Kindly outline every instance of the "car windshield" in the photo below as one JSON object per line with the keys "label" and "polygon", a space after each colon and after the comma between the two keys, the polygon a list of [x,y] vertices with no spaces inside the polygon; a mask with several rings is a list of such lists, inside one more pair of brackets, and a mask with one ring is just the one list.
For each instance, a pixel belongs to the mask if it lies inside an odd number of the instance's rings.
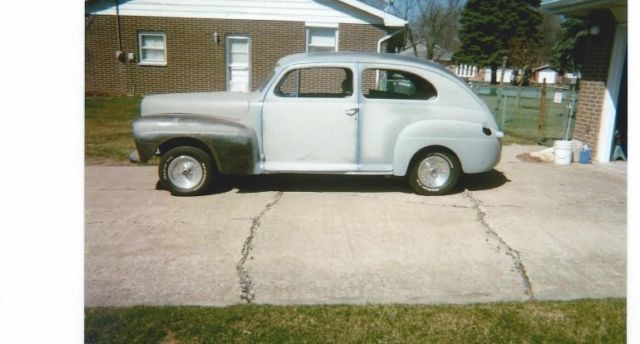
{"label": "car windshield", "polygon": [[273,77],[278,66],[275,66],[275,68],[273,68],[267,73],[262,81],[260,86],[258,89],[259,92],[263,92],[268,83]]}

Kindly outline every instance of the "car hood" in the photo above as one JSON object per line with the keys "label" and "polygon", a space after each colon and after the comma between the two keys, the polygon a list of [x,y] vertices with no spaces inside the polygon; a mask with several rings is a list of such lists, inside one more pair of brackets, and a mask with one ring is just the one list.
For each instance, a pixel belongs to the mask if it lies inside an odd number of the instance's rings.
{"label": "car hood", "polygon": [[246,117],[249,111],[249,105],[252,93],[224,92],[198,92],[196,93],[185,93],[153,95],[144,97],[141,104],[141,116],[169,114],[174,115],[184,114],[195,115],[202,115],[220,117],[236,120],[242,119]]}

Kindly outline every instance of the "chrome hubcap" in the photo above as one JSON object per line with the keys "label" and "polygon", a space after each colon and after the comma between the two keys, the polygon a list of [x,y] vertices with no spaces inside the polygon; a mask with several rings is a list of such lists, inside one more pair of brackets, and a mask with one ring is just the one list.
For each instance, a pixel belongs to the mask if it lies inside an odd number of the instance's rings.
{"label": "chrome hubcap", "polygon": [[443,157],[437,156],[430,156],[423,160],[420,164],[418,171],[418,177],[421,183],[426,186],[432,188],[437,188],[441,187],[446,183],[450,176],[451,172],[449,164]]}
{"label": "chrome hubcap", "polygon": [[190,156],[182,155],[173,159],[168,166],[168,177],[172,184],[183,189],[192,189],[200,183],[203,177],[204,173],[202,166],[196,159]]}

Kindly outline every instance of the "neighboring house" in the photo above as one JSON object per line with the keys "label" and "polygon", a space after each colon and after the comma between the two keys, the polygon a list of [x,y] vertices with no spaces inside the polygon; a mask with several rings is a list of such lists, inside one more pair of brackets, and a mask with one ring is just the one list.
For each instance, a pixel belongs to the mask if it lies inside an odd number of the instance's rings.
{"label": "neighboring house", "polygon": [[478,67],[474,65],[462,64],[452,65],[448,67],[451,71],[460,77],[464,78],[468,80],[481,81],[480,74]]}
{"label": "neighboring house", "polygon": [[580,95],[577,106],[574,138],[584,142],[594,149],[595,160],[599,162],[612,161],[618,145],[626,156],[627,118],[627,0],[543,0],[542,8],[555,14],[582,16],[590,23],[589,35],[586,39],[586,48],[580,82]]}
{"label": "neighboring house", "polygon": [[[415,56],[415,57],[427,59],[427,55],[428,49],[426,45],[422,42],[418,42],[415,46],[415,51],[413,46],[410,45],[407,47],[400,49],[399,54],[407,56]],[[446,66],[451,65],[452,61],[453,52],[448,50],[442,49],[440,46],[436,45],[434,49],[433,59],[430,60],[437,63]]]}
{"label": "neighboring house", "polygon": [[401,50],[399,54],[401,55],[419,57],[417,58],[422,58],[426,59],[427,57],[427,50],[428,50],[425,44],[420,42],[419,42],[415,44],[415,48],[411,45],[402,49]]}
{"label": "neighboring house", "polygon": [[[446,50],[442,49],[438,46],[436,46],[436,53],[431,61],[435,62],[445,67],[452,73],[460,77],[470,80],[480,80],[477,66],[467,65],[457,65],[452,62],[453,51]],[[417,43],[415,48],[412,46],[405,47],[400,53],[400,55],[411,56],[416,56],[417,52],[417,57],[426,59],[428,49],[424,43]]]}
{"label": "neighboring house", "polygon": [[[509,83],[512,81],[514,74],[514,70],[510,68],[506,68],[503,75],[503,73],[502,68],[498,67],[497,72],[496,78],[497,82],[502,83]],[[484,74],[484,81],[487,82],[491,82],[491,72],[492,72],[490,67],[486,67],[488,68],[483,68],[482,70]]]}
{"label": "neighboring house", "polygon": [[559,80],[558,75],[558,71],[554,69],[548,65],[544,65],[533,69],[533,80],[540,84],[546,83],[547,84],[556,84]]}
{"label": "neighboring house", "polygon": [[392,52],[403,46],[406,21],[355,0],[201,0],[188,2],[177,0],[96,0],[85,2],[85,93],[90,94],[134,94],[141,95],[154,93],[192,91],[228,91],[248,92],[257,88],[280,57],[294,53],[322,51],[367,51]]}

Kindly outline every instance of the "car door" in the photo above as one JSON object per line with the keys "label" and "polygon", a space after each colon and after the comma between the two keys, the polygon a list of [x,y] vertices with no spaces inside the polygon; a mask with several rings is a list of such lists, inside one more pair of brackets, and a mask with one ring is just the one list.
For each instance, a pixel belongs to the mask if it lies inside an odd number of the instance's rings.
{"label": "car door", "polygon": [[359,115],[360,131],[359,154],[360,172],[391,172],[393,168],[393,155],[397,137],[401,130],[413,122],[430,118],[434,114],[440,111],[436,104],[437,94],[436,87],[416,70],[392,65],[382,65],[360,64],[360,103]]}
{"label": "car door", "polygon": [[357,171],[357,165],[358,100],[354,92],[354,65],[333,65],[315,65],[297,66],[284,70],[265,97],[262,116],[264,165],[263,171],[317,171],[338,172]]}

